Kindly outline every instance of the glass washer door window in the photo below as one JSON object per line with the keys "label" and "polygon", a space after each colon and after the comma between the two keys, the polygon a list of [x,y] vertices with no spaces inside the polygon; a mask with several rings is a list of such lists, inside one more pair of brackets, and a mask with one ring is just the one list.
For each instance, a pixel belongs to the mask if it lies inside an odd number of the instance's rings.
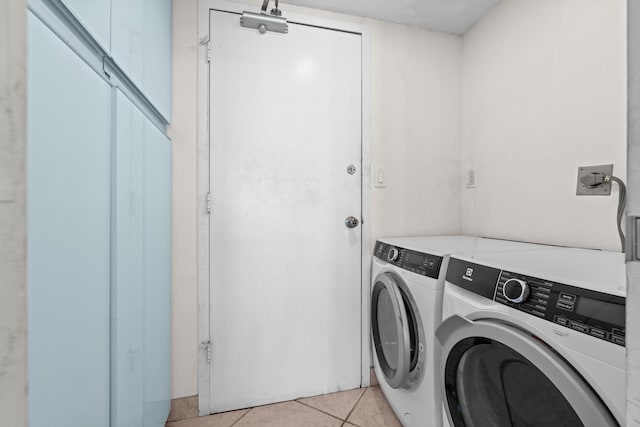
{"label": "glass washer door window", "polygon": [[455,384],[449,384],[449,389],[457,395],[461,416],[465,426],[482,426],[489,422],[491,426],[499,426],[582,427],[582,423],[573,409],[565,398],[547,377],[527,359],[512,349],[496,341],[480,338],[469,338],[458,343],[453,353],[460,354],[450,358],[447,370],[455,371],[448,375],[455,379]]}
{"label": "glass washer door window", "polygon": [[445,407],[452,427],[556,427],[611,427],[619,425],[601,400],[576,371],[542,342],[511,326],[486,320],[473,322],[454,316],[446,321],[436,332],[443,348],[441,379],[445,396]]}
{"label": "glass washer door window", "polygon": [[423,377],[424,353],[424,332],[421,319],[415,302],[406,284],[398,277],[390,273],[383,273],[376,278],[372,295],[371,317],[372,323],[372,333],[377,359],[386,381],[393,388],[413,388],[419,384]]}

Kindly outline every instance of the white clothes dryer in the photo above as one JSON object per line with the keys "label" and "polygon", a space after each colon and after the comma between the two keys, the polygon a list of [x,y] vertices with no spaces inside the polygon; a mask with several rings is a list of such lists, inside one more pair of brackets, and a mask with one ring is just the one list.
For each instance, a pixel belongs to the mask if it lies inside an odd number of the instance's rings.
{"label": "white clothes dryer", "polygon": [[382,238],[376,242],[372,267],[372,290],[371,317],[374,367],[381,389],[398,418],[404,426],[438,427],[443,425],[440,388],[436,375],[439,364],[440,347],[436,343],[434,334],[442,319],[442,295],[449,256],[451,252],[472,251],[479,252],[496,251],[542,250],[544,246],[532,244],[466,236],[440,236],[436,237]]}
{"label": "white clothes dryer", "polygon": [[442,349],[438,379],[441,385],[445,418],[452,427],[563,426],[607,427],[625,425],[625,277],[624,254],[581,249],[555,248],[545,251],[501,253],[453,254],[449,262],[443,299],[443,321],[436,333]]}

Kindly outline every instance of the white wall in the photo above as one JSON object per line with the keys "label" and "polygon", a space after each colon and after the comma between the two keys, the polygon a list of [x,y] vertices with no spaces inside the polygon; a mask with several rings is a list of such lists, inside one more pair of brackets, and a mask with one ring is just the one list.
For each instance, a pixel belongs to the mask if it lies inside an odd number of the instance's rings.
{"label": "white wall", "polygon": [[197,320],[198,311],[197,290],[197,120],[197,0],[174,0],[172,26],[173,39],[172,58],[173,82],[172,105],[172,123],[167,133],[172,140],[173,154],[173,205],[172,240],[173,244],[172,289],[172,398],[197,395],[197,353],[198,349]]}
{"label": "white wall", "polygon": [[386,188],[374,188],[372,193],[373,237],[446,234],[459,233],[461,224],[460,209],[460,178],[457,172],[460,168],[461,108],[461,41],[459,37],[376,21],[368,21],[372,34],[372,169],[384,168]]}
{"label": "white wall", "polygon": [[26,301],[27,282],[26,273],[26,130],[26,6],[24,0],[14,0],[0,3],[0,90],[0,167],[0,412],[3,426],[27,427],[27,324]]}
{"label": "white wall", "polygon": [[[611,250],[621,250],[616,229],[617,185],[610,197],[576,196],[577,167],[583,165],[614,164],[614,174],[626,180],[626,2],[607,0],[506,0],[463,36],[463,117],[462,182],[463,232],[485,236]],[[466,170],[475,169],[477,189],[465,188]]]}
{"label": "white wall", "polygon": [[[461,104],[460,79],[461,41],[460,37],[371,20],[321,12],[282,4],[283,14],[292,11],[367,24],[371,31],[371,155],[373,167],[384,167],[387,187],[372,190],[372,236],[451,233],[460,232],[460,154]],[[197,209],[196,191],[197,134],[196,113],[197,91],[196,84],[197,62],[197,0],[175,0],[174,5],[173,28],[173,121],[170,131],[174,149],[173,344],[173,398],[197,394],[197,255]],[[259,10],[259,4],[254,1],[248,8]]]}

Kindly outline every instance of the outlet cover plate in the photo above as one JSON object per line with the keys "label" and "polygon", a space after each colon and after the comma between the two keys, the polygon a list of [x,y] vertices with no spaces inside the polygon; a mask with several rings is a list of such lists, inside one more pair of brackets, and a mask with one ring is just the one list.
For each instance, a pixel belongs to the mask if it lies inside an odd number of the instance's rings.
{"label": "outlet cover plate", "polygon": [[582,166],[578,168],[577,186],[576,195],[598,195],[607,196],[611,194],[611,182],[604,183],[594,188],[589,188],[580,182],[583,177],[590,174],[600,173],[606,175],[612,176],[613,170],[613,164],[608,165],[586,166]]}

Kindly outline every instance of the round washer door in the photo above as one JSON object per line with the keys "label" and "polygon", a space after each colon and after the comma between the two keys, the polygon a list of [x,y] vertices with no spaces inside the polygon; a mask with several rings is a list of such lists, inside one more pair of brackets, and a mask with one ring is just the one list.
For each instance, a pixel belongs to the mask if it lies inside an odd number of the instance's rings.
{"label": "round washer door", "polygon": [[543,342],[511,325],[489,320],[470,321],[454,315],[445,321],[435,333],[443,348],[440,376],[445,411],[452,427],[509,427],[513,426],[544,427],[560,426],[567,427],[611,427],[619,425],[601,400],[577,372]]}
{"label": "round washer door", "polygon": [[402,279],[390,272],[379,274],[375,279],[372,292],[371,319],[373,342],[378,362],[387,383],[393,388],[401,388],[412,389],[419,385],[424,376],[425,354],[425,342],[424,329],[416,303],[407,286]]}

